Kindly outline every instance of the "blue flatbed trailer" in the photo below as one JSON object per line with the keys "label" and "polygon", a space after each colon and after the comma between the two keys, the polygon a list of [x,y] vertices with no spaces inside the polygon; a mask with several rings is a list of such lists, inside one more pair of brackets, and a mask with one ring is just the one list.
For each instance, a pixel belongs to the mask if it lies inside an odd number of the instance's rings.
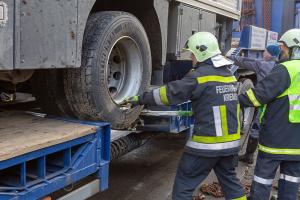
{"label": "blue flatbed trailer", "polygon": [[[81,121],[76,120],[52,117],[44,114],[19,111],[10,111],[0,112],[0,200],[9,200],[13,199],[26,200],[42,199],[45,197],[50,197],[59,190],[71,188],[70,193],[61,192],[65,196],[59,195],[59,200],[85,199],[108,188],[109,168],[110,157],[115,158],[121,156],[142,144],[140,138],[130,137],[131,133],[135,134],[139,132],[149,132],[188,133],[193,124],[193,116],[180,116],[177,111],[191,111],[191,106],[190,101],[176,106],[168,107],[163,108],[159,107],[154,110],[146,110],[142,112],[141,120],[144,122],[134,130],[121,131],[111,130],[109,123]],[[96,178],[91,182],[73,190],[73,185],[83,179],[91,175]]]}
{"label": "blue flatbed trailer", "polygon": [[30,115],[23,112],[0,112],[0,200],[12,199],[25,200],[41,199],[56,191],[65,188],[90,175],[95,174],[96,179],[59,199],[84,199],[108,188],[108,181],[110,154],[110,125],[106,123],[74,121],[59,119],[44,118]]}

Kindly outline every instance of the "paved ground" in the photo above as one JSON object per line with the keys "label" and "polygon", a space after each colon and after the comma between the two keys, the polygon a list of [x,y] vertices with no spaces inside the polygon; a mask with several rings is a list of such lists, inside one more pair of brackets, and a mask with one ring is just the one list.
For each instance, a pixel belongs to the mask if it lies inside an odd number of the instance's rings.
{"label": "paved ground", "polygon": [[[171,195],[172,187],[178,161],[181,155],[184,144],[184,140],[177,138],[168,138],[160,138],[152,139],[142,147],[122,157],[122,158],[111,163],[110,180],[110,185],[108,190],[93,197],[89,200],[133,200],[137,199],[150,200],[169,200]],[[247,166],[240,164],[238,171],[238,177],[244,182],[251,182],[252,167]],[[211,183],[217,179],[212,172],[205,182],[207,183]],[[206,195],[206,200],[218,200]]]}
{"label": "paved ground", "polygon": [[109,190],[108,190],[90,199],[93,200],[100,199],[103,200],[131,200],[138,199],[153,200],[168,199],[170,196],[175,173],[178,160],[181,156],[184,140],[175,138],[170,139],[164,138],[162,139],[157,139],[151,140],[142,147],[124,156],[120,159],[112,162],[110,169],[110,181]]}

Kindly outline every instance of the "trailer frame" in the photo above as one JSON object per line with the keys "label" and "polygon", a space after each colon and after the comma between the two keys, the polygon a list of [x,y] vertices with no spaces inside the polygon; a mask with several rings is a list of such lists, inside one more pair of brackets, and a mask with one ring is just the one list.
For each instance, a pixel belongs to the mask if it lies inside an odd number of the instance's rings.
{"label": "trailer frame", "polygon": [[[110,155],[110,127],[109,123],[80,121],[72,120],[65,120],[65,122],[76,123],[84,125],[90,125],[96,127],[95,132],[75,139],[23,154],[6,160],[0,161],[0,199],[40,199],[54,192],[64,188],[90,175],[95,174],[98,180],[86,185],[85,188],[90,187],[94,189],[86,190],[81,189],[82,199],[88,198],[88,193],[82,191],[90,191],[91,195],[108,188],[109,167]],[[99,185],[99,189],[94,187]]]}

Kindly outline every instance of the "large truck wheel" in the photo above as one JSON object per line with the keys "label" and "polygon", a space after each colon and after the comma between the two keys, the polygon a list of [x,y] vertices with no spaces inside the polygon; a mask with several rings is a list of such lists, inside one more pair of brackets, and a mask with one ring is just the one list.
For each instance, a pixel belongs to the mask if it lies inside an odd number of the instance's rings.
{"label": "large truck wheel", "polygon": [[152,63],[151,62],[151,54],[149,42],[145,31],[138,19],[129,13],[112,11],[106,11],[93,14],[89,17],[84,37],[82,63],[82,67],[78,69],[69,69],[65,71],[64,85],[67,99],[74,114],[80,118],[87,119],[109,121],[114,129],[123,129],[127,128],[135,122],[139,115],[142,108],[138,107],[130,109],[124,109],[118,104],[128,97],[140,94],[148,88],[150,84]]}
{"label": "large truck wheel", "polygon": [[[247,134],[249,131],[250,130],[253,119],[255,112],[255,108],[253,107],[248,107],[241,110],[241,133],[243,134]],[[244,78],[244,79],[239,80],[240,85],[239,86],[238,93],[240,94],[244,93],[251,88],[253,88],[254,87],[253,82],[249,79]]]}

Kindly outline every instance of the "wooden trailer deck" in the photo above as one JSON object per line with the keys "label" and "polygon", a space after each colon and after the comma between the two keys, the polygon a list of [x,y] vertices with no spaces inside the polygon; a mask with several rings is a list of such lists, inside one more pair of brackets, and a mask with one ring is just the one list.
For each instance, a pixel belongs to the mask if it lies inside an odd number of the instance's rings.
{"label": "wooden trailer deck", "polygon": [[95,133],[97,127],[89,125],[84,125],[76,123],[68,122],[60,120],[39,117],[28,114],[24,112],[12,111],[6,111],[4,112],[0,112],[0,161],[2,161],[34,151],[54,145],[58,144],[85,136],[90,134]]}

